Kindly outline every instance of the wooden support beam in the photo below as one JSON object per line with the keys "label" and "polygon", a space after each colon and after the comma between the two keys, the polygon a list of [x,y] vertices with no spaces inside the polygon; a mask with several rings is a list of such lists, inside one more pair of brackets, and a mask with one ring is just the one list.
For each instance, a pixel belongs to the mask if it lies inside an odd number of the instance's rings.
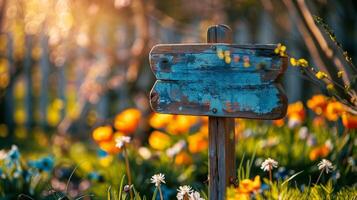
{"label": "wooden support beam", "polygon": [[[209,200],[222,200],[226,199],[226,189],[230,184],[231,180],[234,180],[236,175],[235,173],[236,169],[235,160],[235,136],[234,131],[235,129],[234,118],[216,117],[209,117]],[[218,25],[209,27],[207,34],[207,43],[232,43],[232,33],[231,29],[227,26],[223,25]]]}

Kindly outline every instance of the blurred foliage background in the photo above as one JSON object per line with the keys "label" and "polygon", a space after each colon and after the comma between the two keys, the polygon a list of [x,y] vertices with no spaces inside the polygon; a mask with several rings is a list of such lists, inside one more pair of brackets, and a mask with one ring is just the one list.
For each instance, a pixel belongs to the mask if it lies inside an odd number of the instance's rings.
{"label": "blurred foliage background", "polygon": [[[234,31],[234,42],[239,44],[254,43],[282,43],[288,46],[290,53],[298,57],[309,58],[313,65],[326,72],[332,77],[336,76],[336,71],[344,69],[347,74],[351,73],[351,69],[346,69],[343,57],[334,51],[323,33],[311,21],[312,14],[322,17],[335,31],[337,38],[355,61],[357,54],[356,49],[357,43],[356,2],[351,0],[336,1],[322,0],[311,1],[269,0],[213,0],[197,1],[175,0],[166,1],[152,0],[118,0],[112,1],[78,0],[74,1],[64,0],[1,0],[0,71],[0,137],[10,139],[17,137],[24,138],[34,130],[46,133],[50,132],[62,134],[71,134],[77,137],[86,137],[94,125],[112,119],[115,114],[127,107],[134,106],[149,114],[148,95],[154,80],[148,64],[148,52],[154,44],[163,43],[206,42],[206,30],[209,25],[226,22]],[[313,83],[306,81],[297,69],[289,69],[284,77],[284,87],[291,102],[307,99],[320,90]]]}

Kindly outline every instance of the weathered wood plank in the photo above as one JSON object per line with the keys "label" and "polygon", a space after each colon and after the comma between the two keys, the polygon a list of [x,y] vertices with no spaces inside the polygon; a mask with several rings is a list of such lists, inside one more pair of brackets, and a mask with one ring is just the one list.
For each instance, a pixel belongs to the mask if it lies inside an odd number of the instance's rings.
{"label": "weathered wood plank", "polygon": [[270,82],[278,77],[285,69],[286,58],[278,56],[273,52],[275,45],[268,48],[255,48],[251,49],[237,48],[233,45],[229,45],[189,45],[185,46],[181,45],[167,45],[169,46],[160,45],[153,48],[150,54],[150,64],[153,72],[158,80],[209,80],[212,74],[221,74],[222,76],[231,75],[226,77],[233,83],[243,84],[248,82],[240,80],[251,80],[253,84],[260,84],[266,82]]}
{"label": "weathered wood plank", "polygon": [[210,170],[209,173],[210,195],[210,200],[221,200],[225,199],[226,191],[226,187],[230,185],[232,180],[234,180],[236,176],[235,153],[235,148],[234,119],[230,118],[214,117],[209,117],[209,166]]}
{"label": "weathered wood plank", "polygon": [[156,82],[151,93],[151,105],[154,111],[161,113],[183,114],[190,115],[201,115],[221,117],[241,117],[257,119],[275,119],[283,117],[286,111],[286,97],[282,93],[278,84],[268,84],[242,87],[228,84],[224,82],[224,79],[219,79],[208,82],[203,82],[199,81],[191,82],[167,81],[160,80]]}

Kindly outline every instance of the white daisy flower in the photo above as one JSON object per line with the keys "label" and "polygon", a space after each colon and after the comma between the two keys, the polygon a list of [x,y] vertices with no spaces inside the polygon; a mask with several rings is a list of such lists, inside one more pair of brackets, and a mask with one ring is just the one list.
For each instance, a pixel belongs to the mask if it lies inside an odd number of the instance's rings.
{"label": "white daisy flower", "polygon": [[178,190],[176,191],[178,191],[177,196],[176,196],[178,200],[183,200],[186,195],[188,196],[186,197],[189,197],[193,190],[192,189],[190,186],[184,185],[185,186],[180,186]]}
{"label": "white daisy flower", "polygon": [[265,160],[264,161],[261,165],[261,169],[263,169],[265,171],[271,171],[273,168],[277,168],[278,166],[278,162],[270,158],[269,158]]}
{"label": "white daisy flower", "polygon": [[318,169],[322,171],[325,171],[326,173],[327,174],[333,170],[333,166],[331,162],[330,161],[326,159],[322,159],[322,161],[318,163]]}
{"label": "white daisy flower", "polygon": [[158,187],[162,184],[160,183],[165,183],[163,184],[167,183],[165,181],[165,175],[161,173],[157,174],[156,174],[151,177],[151,183],[154,183],[156,187]]}
{"label": "white daisy flower", "polygon": [[192,192],[189,196],[189,200],[203,200],[205,199],[201,198],[200,193],[196,191]]}
{"label": "white daisy flower", "polygon": [[115,143],[116,141],[116,147],[121,148],[123,147],[125,143],[130,143],[131,139],[130,137],[126,136],[118,136],[120,137],[116,138]]}

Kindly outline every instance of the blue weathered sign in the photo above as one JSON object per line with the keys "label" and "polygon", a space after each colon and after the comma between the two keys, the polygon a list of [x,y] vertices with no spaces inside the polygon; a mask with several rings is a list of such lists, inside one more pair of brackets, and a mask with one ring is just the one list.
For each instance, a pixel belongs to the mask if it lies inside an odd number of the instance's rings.
{"label": "blue weathered sign", "polygon": [[157,80],[151,92],[150,104],[154,111],[161,113],[231,117],[249,118],[258,119],[275,119],[282,118],[286,112],[286,97],[282,90],[280,84],[276,81],[286,68],[287,62],[287,58],[278,55],[273,52],[277,45],[235,45],[220,43],[212,44],[196,44],[158,45],[153,48],[150,53],[150,62],[151,68]]}

